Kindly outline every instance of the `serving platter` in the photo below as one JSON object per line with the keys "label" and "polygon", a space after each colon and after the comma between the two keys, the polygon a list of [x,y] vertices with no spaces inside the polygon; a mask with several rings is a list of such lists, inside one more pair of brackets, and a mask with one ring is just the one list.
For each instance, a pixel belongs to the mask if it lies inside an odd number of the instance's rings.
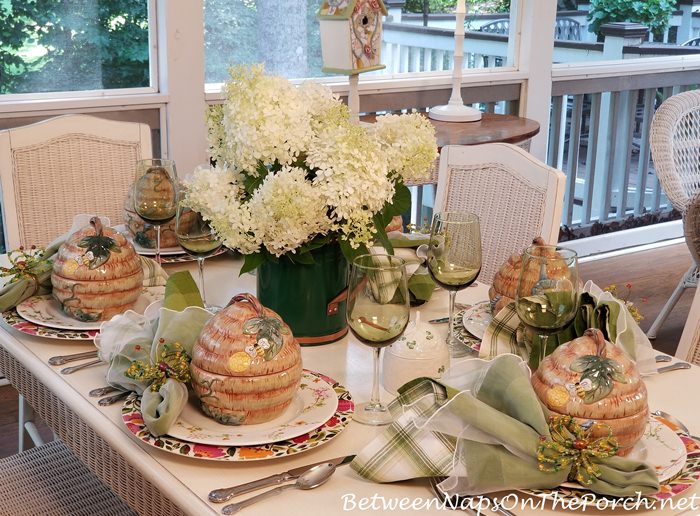
{"label": "serving platter", "polygon": [[223,446],[252,446],[290,439],[307,433],[317,428],[333,416],[338,404],[338,397],[332,386],[315,374],[303,371],[300,387],[288,409],[278,417],[266,423],[234,426],[224,425],[205,415],[199,407],[199,400],[193,395],[167,434],[171,437],[190,442]]}
{"label": "serving platter", "polygon": [[284,457],[305,452],[328,442],[341,433],[351,421],[354,410],[354,405],[350,392],[336,381],[320,373],[306,370],[305,372],[332,386],[338,400],[334,412],[330,418],[318,427],[304,434],[289,439],[252,446],[215,445],[195,443],[168,436],[154,437],[145,425],[140,408],[140,399],[136,394],[129,395],[122,408],[122,419],[128,429],[136,438],[149,445],[170,453],[202,460],[234,461],[234,462],[266,460]]}

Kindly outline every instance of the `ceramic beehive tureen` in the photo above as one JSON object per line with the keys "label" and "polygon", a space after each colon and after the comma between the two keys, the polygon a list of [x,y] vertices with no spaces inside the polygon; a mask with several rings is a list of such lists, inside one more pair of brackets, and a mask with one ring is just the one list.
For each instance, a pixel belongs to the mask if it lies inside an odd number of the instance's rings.
{"label": "ceramic beehive tureen", "polygon": [[543,360],[532,378],[532,386],[540,399],[553,413],[573,416],[584,427],[594,422],[605,423],[595,427],[592,437],[603,437],[610,431],[619,444],[618,455],[627,455],[644,433],[649,413],[646,387],[640,376],[635,363],[628,357],[622,349],[606,341],[601,331],[597,329],[587,329],[583,336],[561,345]]}
{"label": "ceramic beehive tureen", "polygon": [[[494,277],[492,285],[489,290],[489,298],[491,302],[493,315],[497,314],[502,308],[515,299],[521,270],[522,258],[522,254],[514,254],[504,263]],[[526,277],[533,287],[540,277],[539,265],[535,262],[532,262],[532,266],[526,271]],[[536,245],[547,245],[541,237],[536,237],[531,244]]]}
{"label": "ceramic beehive tureen", "polygon": [[242,294],[234,297],[226,308],[217,313],[204,327],[193,347],[191,367],[192,385],[205,413],[220,423],[234,425],[263,423],[279,416],[291,403],[299,387],[302,370],[300,347],[289,328],[274,311],[262,306],[252,294]]}
{"label": "ceramic beehive tureen", "polygon": [[140,259],[133,246],[123,235],[108,227],[103,227],[99,217],[92,217],[88,226],[74,233],[59,248],[53,267],[51,278],[53,296],[61,305],[64,312],[70,316],[82,321],[93,321],[106,320],[133,307],[142,292],[143,274]]}

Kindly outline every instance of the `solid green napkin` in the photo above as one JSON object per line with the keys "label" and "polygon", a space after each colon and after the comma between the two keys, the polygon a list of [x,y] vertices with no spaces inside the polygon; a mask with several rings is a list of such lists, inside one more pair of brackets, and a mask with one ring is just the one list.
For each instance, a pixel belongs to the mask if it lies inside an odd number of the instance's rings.
{"label": "solid green napkin", "polygon": [[[51,283],[51,274],[53,266],[53,262],[52,258],[57,252],[61,245],[70,235],[67,233],[52,241],[44,251],[42,260],[26,270],[27,275],[15,275],[0,291],[0,313],[13,308],[29,297],[36,295],[42,295],[50,293],[52,288]],[[36,281],[32,278],[36,277]]]}
{"label": "solid green napkin", "polygon": [[416,255],[414,249],[424,244],[428,244],[430,239],[429,235],[419,234],[389,233],[389,240],[396,251],[396,255],[405,259],[408,265],[415,264],[419,264],[416,270],[411,275],[408,280],[408,287],[412,306],[418,306],[428,301],[431,297],[435,288],[435,284],[421,258]]}
{"label": "solid green napkin", "polygon": [[[462,361],[454,366],[440,383],[426,378],[415,380],[400,388],[400,396],[388,407],[397,420],[357,455],[351,466],[362,477],[378,482],[391,482],[429,476],[448,476],[440,486],[447,494],[466,496],[511,489],[536,488],[554,488],[567,480],[569,469],[551,472],[541,470],[538,466],[538,448],[542,438],[551,439],[547,416],[530,383],[529,370],[523,360],[513,355],[500,355],[489,362],[478,359]],[[659,484],[653,468],[641,462],[618,457],[593,460],[600,467],[600,477],[586,488],[597,493],[615,496],[632,496],[639,492],[644,495],[658,492]]]}
{"label": "solid green napkin", "polygon": [[192,276],[189,271],[180,271],[170,275],[166,284],[163,307],[177,311],[181,311],[190,306],[204,307],[200,292]]}

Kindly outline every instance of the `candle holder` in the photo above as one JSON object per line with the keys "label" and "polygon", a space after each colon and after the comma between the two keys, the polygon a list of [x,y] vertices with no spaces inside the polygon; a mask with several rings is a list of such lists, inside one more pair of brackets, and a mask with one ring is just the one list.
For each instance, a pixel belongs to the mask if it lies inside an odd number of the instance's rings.
{"label": "candle holder", "polygon": [[452,79],[452,90],[450,99],[447,105],[435,106],[430,109],[428,115],[431,119],[450,122],[472,122],[481,120],[482,116],[479,110],[471,107],[465,106],[462,99],[461,94],[464,30],[464,20],[466,11],[465,0],[458,0],[456,14],[454,61]]}

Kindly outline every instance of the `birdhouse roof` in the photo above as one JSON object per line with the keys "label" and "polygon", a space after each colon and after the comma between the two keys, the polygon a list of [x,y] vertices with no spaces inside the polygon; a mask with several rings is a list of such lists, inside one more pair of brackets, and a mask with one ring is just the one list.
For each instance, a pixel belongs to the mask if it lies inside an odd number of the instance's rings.
{"label": "birdhouse roof", "polygon": [[[318,12],[318,19],[350,19],[352,13],[358,1],[363,1],[361,0],[323,0]],[[384,4],[383,0],[370,0],[378,5],[379,10],[386,16],[388,12]]]}

